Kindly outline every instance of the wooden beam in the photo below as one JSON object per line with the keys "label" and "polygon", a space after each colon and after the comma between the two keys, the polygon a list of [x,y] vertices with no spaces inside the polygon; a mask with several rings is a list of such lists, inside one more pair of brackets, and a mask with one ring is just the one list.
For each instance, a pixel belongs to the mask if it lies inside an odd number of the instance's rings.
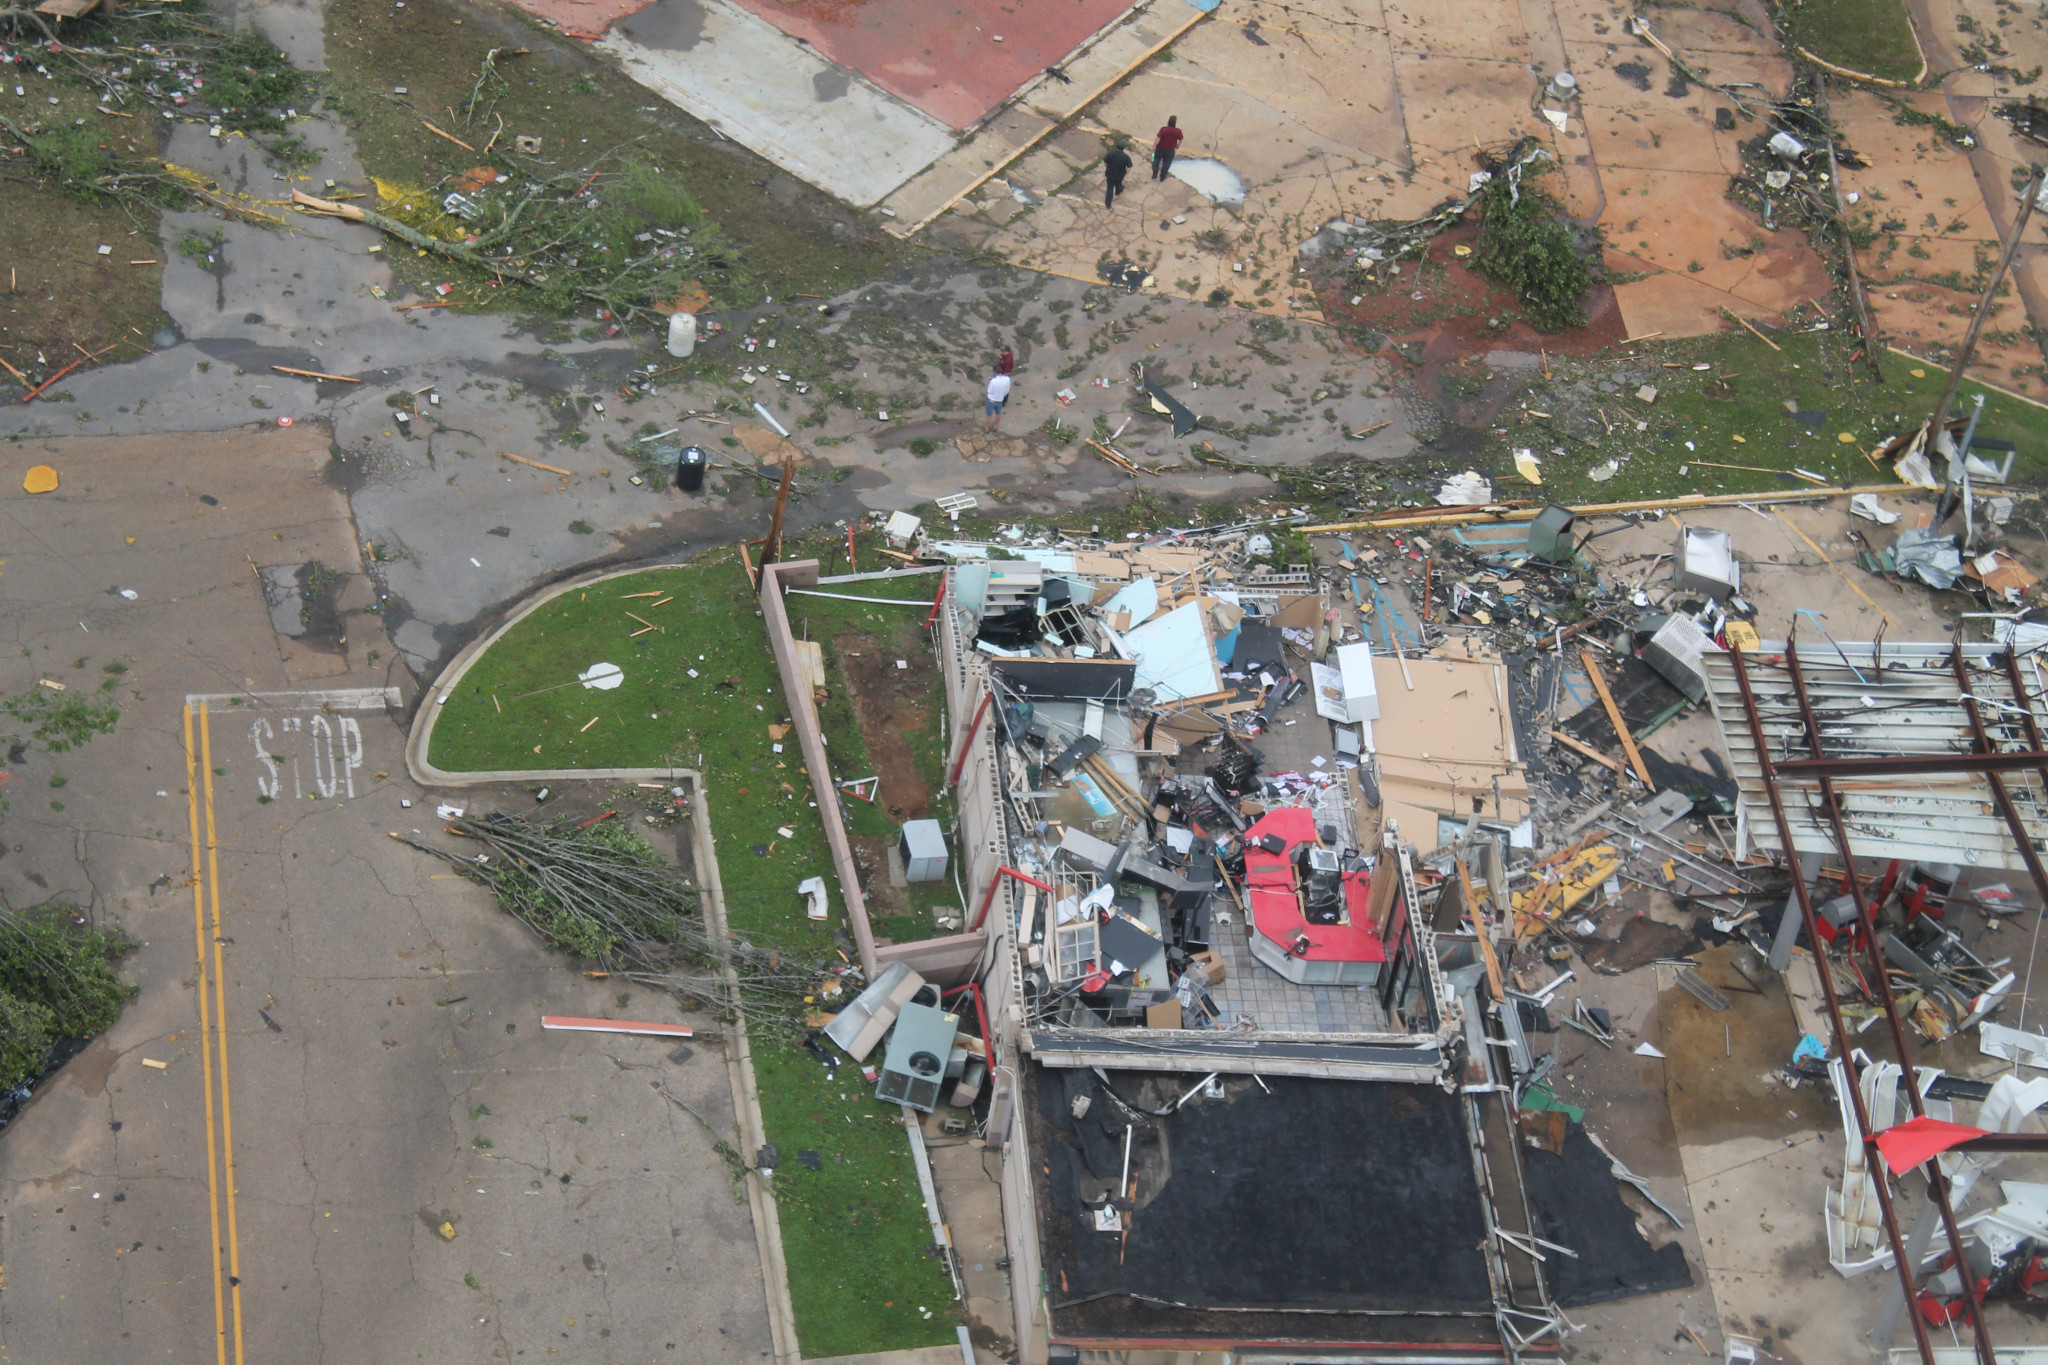
{"label": "wooden beam", "polygon": [[1643,761],[1632,736],[1607,686],[1597,658],[1591,650],[1582,648],[1580,652],[1581,661],[1630,761],[1630,765],[1649,791],[1655,793],[1656,787]]}
{"label": "wooden beam", "polygon": [[1466,909],[1471,918],[1493,996],[1498,1001],[1507,1002],[1500,967],[1492,945],[1485,917],[1480,907],[1461,851],[1454,859]]}
{"label": "wooden beam", "polygon": [[498,451],[498,457],[558,475],[565,478],[573,477],[572,472],[562,468],[540,462],[511,452]]}
{"label": "wooden beam", "polygon": [[271,365],[271,369],[276,372],[292,376],[308,378],[322,381],[341,382],[354,384],[363,382],[357,378],[276,365]]}
{"label": "wooden beam", "polygon": [[785,455],[782,472],[771,517],[771,525],[762,554],[763,568],[778,561],[781,547],[783,522],[788,498],[794,475],[794,463],[791,457]]}
{"label": "wooden beam", "polygon": [[1584,756],[1605,766],[1619,774],[1622,770],[1622,765],[1610,756],[1603,754],[1566,733],[1553,728],[1547,731],[1552,738]]}

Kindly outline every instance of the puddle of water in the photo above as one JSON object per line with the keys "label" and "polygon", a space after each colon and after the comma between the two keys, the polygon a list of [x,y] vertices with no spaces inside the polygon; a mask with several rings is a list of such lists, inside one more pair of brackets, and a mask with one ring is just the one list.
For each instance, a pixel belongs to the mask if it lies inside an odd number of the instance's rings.
{"label": "puddle of water", "polygon": [[1245,184],[1241,176],[1220,161],[1210,158],[1177,158],[1169,173],[1217,204],[1243,204],[1246,196]]}

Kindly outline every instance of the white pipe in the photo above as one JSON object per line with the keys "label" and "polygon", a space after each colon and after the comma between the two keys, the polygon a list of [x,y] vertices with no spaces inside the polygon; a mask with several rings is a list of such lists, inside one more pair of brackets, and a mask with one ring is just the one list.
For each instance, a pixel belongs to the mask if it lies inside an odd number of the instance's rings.
{"label": "white pipe", "polygon": [[888,605],[907,605],[925,609],[929,608],[929,603],[915,598],[903,599],[888,599],[788,588],[784,592],[794,595],[807,595],[866,603],[874,603]]}
{"label": "white pipe", "polygon": [[759,401],[755,401],[752,405],[754,409],[768,425],[774,429],[778,435],[786,439],[790,436],[789,432]]}
{"label": "white pipe", "polygon": [[917,1112],[907,1105],[901,1105],[903,1121],[907,1130],[929,1221],[935,1242],[941,1249],[954,1289],[956,1299],[964,1299],[964,1293],[955,1263],[950,1232],[941,1215],[926,1148]]}
{"label": "white pipe", "polygon": [[1220,1073],[1212,1072],[1199,1081],[1176,1101],[1169,1112],[1175,1112],[1184,1105],[1186,1101],[1216,1078]]}

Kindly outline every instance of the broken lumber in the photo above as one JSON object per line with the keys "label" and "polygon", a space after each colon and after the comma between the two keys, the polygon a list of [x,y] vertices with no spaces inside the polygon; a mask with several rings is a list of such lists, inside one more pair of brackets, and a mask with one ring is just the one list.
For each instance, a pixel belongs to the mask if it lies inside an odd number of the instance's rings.
{"label": "broken lumber", "polygon": [[548,472],[553,473],[565,478],[572,477],[572,472],[565,469],[547,464],[509,452],[498,451],[499,457]]}
{"label": "broken lumber", "polygon": [[431,132],[451,142],[467,151],[475,152],[474,147],[426,120],[421,120],[422,126]]}
{"label": "broken lumber", "polygon": [[1470,916],[1493,996],[1496,1001],[1505,1002],[1507,998],[1500,967],[1493,947],[1484,916],[1476,897],[1468,869],[1461,852],[1454,860],[1465,906]]}
{"label": "broken lumber", "polygon": [[48,379],[28,391],[21,400],[25,404],[31,401],[59,380],[87,362],[84,358],[71,362],[59,370]]}
{"label": "broken lumber", "polygon": [[1767,336],[1746,320],[1725,307],[1720,310],[1726,316],[1735,321],[1775,351],[1781,352],[1782,348],[1773,340]]}
{"label": "broken lumber", "polygon": [[325,381],[351,383],[362,383],[360,379],[356,378],[272,364],[271,370],[287,375]]}
{"label": "broken lumber", "polygon": [[1582,664],[1618,736],[1635,772],[1650,792],[1654,793],[1657,789],[1638,750],[1630,731],[1610,693],[1596,657],[1591,650],[1581,648],[1580,655]]}
{"label": "broken lumber", "polygon": [[1552,738],[1585,757],[1601,764],[1618,773],[1622,770],[1619,762],[1564,732],[1553,728],[1547,731]]}
{"label": "broken lumber", "polygon": [[[1762,493],[1690,494],[1672,498],[1572,506],[1567,509],[1577,516],[1597,516],[1643,511],[1676,510],[1703,507],[1809,501],[1863,493],[1898,494],[1901,485],[1894,484],[1858,485]],[[1301,526],[1300,532],[1308,535],[1424,526],[1509,523],[1533,521],[1541,509],[1532,505],[1501,511],[1467,509],[1431,514],[1404,514],[1372,519]]]}
{"label": "broken lumber", "polygon": [[1107,447],[1089,438],[1085,443],[1107,461],[1131,473],[1136,474],[1140,472],[1135,465],[1118,455]]}

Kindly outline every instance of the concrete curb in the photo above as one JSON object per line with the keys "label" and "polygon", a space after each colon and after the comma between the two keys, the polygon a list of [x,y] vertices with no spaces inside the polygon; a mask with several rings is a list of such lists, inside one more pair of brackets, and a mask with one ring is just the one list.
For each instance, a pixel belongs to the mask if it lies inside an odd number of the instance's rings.
{"label": "concrete curb", "polygon": [[[688,769],[693,796],[692,822],[693,854],[703,887],[707,917],[711,922],[734,1017],[726,1053],[734,1106],[743,1144],[742,1161],[747,1163],[766,1141],[747,1027],[736,973],[727,955],[727,927],[721,877],[710,828],[707,794],[701,774]],[[749,1165],[744,1178],[756,1233],[773,1351],[777,1365],[802,1365],[780,1233],[778,1208],[767,1181]]]}
{"label": "concrete curb", "polygon": [[450,772],[431,765],[427,757],[442,698],[451,696],[468,670],[489,647],[536,610],[568,592],[608,580],[679,565],[662,563],[600,569],[563,580],[534,595],[488,632],[465,646],[433,682],[422,688],[417,714],[406,741],[405,760],[409,774],[424,787],[464,787],[516,781],[633,780],[671,780],[692,770],[681,768],[594,768],[560,769],[545,768],[472,772]]}

